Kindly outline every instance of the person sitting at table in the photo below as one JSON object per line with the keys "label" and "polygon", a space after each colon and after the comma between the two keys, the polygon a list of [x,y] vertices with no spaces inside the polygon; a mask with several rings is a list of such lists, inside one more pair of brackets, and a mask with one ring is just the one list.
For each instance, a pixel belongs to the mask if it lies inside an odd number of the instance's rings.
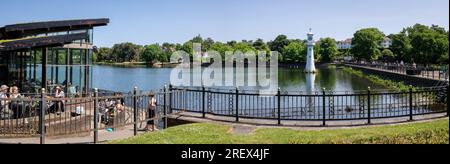
{"label": "person sitting at table", "polygon": [[[65,112],[64,105],[64,101],[62,100],[58,100],[54,101],[53,105],[50,107],[51,111],[56,111],[56,114],[59,115],[60,115],[62,111],[63,113]],[[62,87],[57,86],[55,89],[55,94],[54,98],[60,99],[64,99],[65,98],[65,94],[61,88]]]}
{"label": "person sitting at table", "polygon": [[9,87],[5,85],[2,85],[0,89],[0,99],[2,99],[4,100],[0,100],[0,112],[8,107],[8,101],[4,99],[7,99],[8,99],[8,96],[7,95]]}
{"label": "person sitting at table", "polygon": [[73,95],[76,95],[76,88],[77,87],[73,86],[72,85],[69,81],[67,90],[70,97],[76,97]]}
{"label": "person sitting at table", "polygon": [[[10,108],[14,113],[14,119],[21,118],[23,113],[24,113],[24,109],[23,104],[24,103],[17,100],[16,101],[12,101],[10,104]],[[12,99],[19,99],[24,97],[19,93],[19,91],[18,87],[14,86],[10,88],[11,89],[9,98]]]}

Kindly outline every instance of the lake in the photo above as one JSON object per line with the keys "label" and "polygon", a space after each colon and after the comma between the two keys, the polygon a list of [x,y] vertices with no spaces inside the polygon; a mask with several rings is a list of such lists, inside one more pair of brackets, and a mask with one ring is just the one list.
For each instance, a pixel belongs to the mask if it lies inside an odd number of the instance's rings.
{"label": "lake", "polygon": [[[333,66],[318,67],[318,72],[314,75],[308,75],[301,69],[279,68],[278,79],[279,86],[282,90],[295,91],[322,90],[322,88],[326,88],[327,90],[344,91],[366,90],[368,86],[374,89],[384,88],[367,80],[345,72],[344,71]],[[137,67],[123,67],[99,65],[95,65],[93,71],[93,86],[96,88],[115,91],[128,92],[132,90],[134,86],[138,86],[142,90],[159,90],[166,84],[168,85],[170,81],[170,75],[173,68],[159,68]]]}

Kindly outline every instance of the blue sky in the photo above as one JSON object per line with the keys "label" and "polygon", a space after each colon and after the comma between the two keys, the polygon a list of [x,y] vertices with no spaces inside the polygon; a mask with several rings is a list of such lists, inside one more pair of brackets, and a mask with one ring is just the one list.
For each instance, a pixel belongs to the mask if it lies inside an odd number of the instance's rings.
{"label": "blue sky", "polygon": [[106,17],[111,19],[111,25],[97,29],[95,35],[95,41],[98,46],[111,46],[115,43],[126,42],[133,42],[141,45],[166,42],[182,43],[199,34],[205,38],[210,37],[217,41],[240,40],[244,39],[251,40],[261,38],[267,41],[274,39],[278,34],[285,34],[290,38],[304,38],[310,26],[318,37],[331,37],[341,40],[352,36],[357,29],[368,27],[376,27],[388,34],[398,32],[404,27],[419,23],[428,25],[436,24],[449,29],[449,0],[443,0],[74,0],[2,0],[0,11],[0,26],[17,23],[36,21],[87,18],[99,18]]}

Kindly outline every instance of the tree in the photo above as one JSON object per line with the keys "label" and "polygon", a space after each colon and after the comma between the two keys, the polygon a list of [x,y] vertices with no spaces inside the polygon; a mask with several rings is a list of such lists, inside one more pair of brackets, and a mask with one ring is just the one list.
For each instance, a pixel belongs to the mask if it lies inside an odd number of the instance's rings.
{"label": "tree", "polygon": [[291,42],[290,44],[284,47],[282,51],[282,55],[281,60],[284,62],[302,62],[306,61],[306,47],[304,43],[298,42]]}
{"label": "tree", "polygon": [[233,50],[236,51],[241,51],[242,53],[246,53],[252,51],[256,53],[256,49],[251,45],[247,44],[249,43],[242,42],[238,42],[240,43],[236,43],[233,47]]}
{"label": "tree", "polygon": [[358,59],[364,59],[370,61],[372,61],[378,59],[379,55],[381,54],[380,49],[380,44],[383,40],[385,35],[381,31],[376,28],[365,28],[367,29],[362,29],[356,32],[352,41],[352,54]]}
{"label": "tree", "polygon": [[254,43],[253,41],[253,46],[256,50],[261,51],[270,51],[269,47],[262,39],[258,38]]}
{"label": "tree", "polygon": [[212,45],[216,42],[211,38],[207,38],[206,41],[205,39],[202,45],[202,49],[203,51],[207,51],[211,49]]}
{"label": "tree", "polygon": [[111,53],[113,57],[113,60],[117,62],[131,62],[138,61],[141,49],[141,46],[133,44],[134,43],[120,43],[122,44],[118,44],[114,45],[111,51],[113,51]]}
{"label": "tree", "polygon": [[438,26],[433,25],[431,28],[427,26],[419,24],[417,24],[412,27],[407,28],[408,37],[411,43],[411,52],[412,58],[415,62],[423,64],[436,64],[440,61],[445,61],[445,56],[448,56],[449,47],[448,44],[448,33],[442,28]]}
{"label": "tree", "polygon": [[385,61],[389,61],[393,62],[391,61],[395,60],[395,56],[393,52],[392,51],[388,49],[384,49],[381,53],[381,58]]}
{"label": "tree", "polygon": [[191,40],[191,42],[196,43],[203,43],[203,39],[200,34],[198,35]]}
{"label": "tree", "polygon": [[233,40],[234,41],[228,41],[227,44],[228,45],[232,47],[236,45],[234,44],[237,44],[237,42]]}
{"label": "tree", "polygon": [[406,30],[404,29],[403,31],[398,34],[394,34],[389,37],[392,39],[392,44],[390,49],[391,49],[394,54],[395,57],[399,60],[407,62],[411,62],[412,60],[410,59],[412,59],[410,54],[412,47],[410,43],[410,40],[406,34]]}
{"label": "tree", "polygon": [[220,42],[216,42],[211,46],[211,50],[219,52],[222,58],[222,60],[225,60],[225,55],[227,51],[233,51],[233,48],[230,46],[226,44],[224,44]]}
{"label": "tree", "polygon": [[141,60],[142,60],[149,63],[154,63],[156,61],[161,61],[166,59],[161,59],[162,56],[163,58],[163,52],[158,44],[151,44],[153,45],[149,45],[145,46],[143,51],[141,55]]}
{"label": "tree", "polygon": [[267,43],[269,44],[269,48],[273,51],[276,51],[281,53],[283,51],[284,47],[289,45],[291,41],[287,39],[287,36],[285,35],[280,35],[278,36],[277,36],[275,40],[271,42]]}
{"label": "tree", "polygon": [[319,53],[321,57],[321,61],[324,62],[330,62],[334,61],[334,60],[338,53],[337,45],[335,40],[331,38],[325,38],[320,40],[319,50],[318,54]]}
{"label": "tree", "polygon": [[161,48],[163,52],[160,56],[159,58],[158,56],[158,61],[163,62],[169,62],[170,60],[171,55],[177,50],[177,47],[178,45],[167,43],[163,43],[162,47]]}
{"label": "tree", "polygon": [[111,61],[113,59],[111,55],[111,49],[106,47],[102,47],[98,49],[97,48],[95,52],[94,51],[94,55],[96,56],[96,62],[100,62]]}

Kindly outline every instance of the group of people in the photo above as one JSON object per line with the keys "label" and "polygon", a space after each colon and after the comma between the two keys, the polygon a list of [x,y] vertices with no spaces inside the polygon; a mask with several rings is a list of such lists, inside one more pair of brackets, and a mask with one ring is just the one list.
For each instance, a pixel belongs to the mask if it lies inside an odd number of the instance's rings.
{"label": "group of people", "polygon": [[15,86],[11,87],[11,88],[3,84],[0,88],[0,117],[1,119],[14,118],[19,118],[25,112],[22,110],[25,110],[24,103],[20,101],[12,101],[10,100],[24,98],[19,92],[19,88]]}
{"label": "group of people", "polygon": [[[33,106],[41,105],[32,101],[28,101],[25,99],[31,97],[26,97],[20,94],[19,88],[15,86],[9,87],[5,85],[1,85],[0,92],[0,119],[14,119],[30,117],[25,114],[30,112]],[[101,117],[101,122],[105,124],[109,124],[111,122],[111,118],[115,117],[119,117],[125,113],[125,102],[123,97],[120,93],[116,93],[113,98],[107,99],[99,102],[99,110]],[[52,96],[47,96],[47,100],[50,100],[46,104],[46,112],[53,113],[59,115],[65,112],[65,94],[63,90],[60,86],[55,86],[54,92]],[[153,131],[157,130],[157,114],[156,110],[157,104],[155,97],[151,96],[148,100],[147,124],[143,130],[148,131]]]}
{"label": "group of people", "polygon": [[114,117],[116,116],[114,115],[118,115],[125,111],[124,102],[123,98],[119,98],[121,96],[117,93],[113,94],[118,98],[107,99],[104,100],[99,102],[99,112],[101,120],[100,121],[105,124],[107,124],[107,125],[111,123],[111,118]]}
{"label": "group of people", "polygon": [[[122,94],[120,93],[115,93],[113,97],[111,98],[105,99],[99,102],[99,114],[100,118],[99,122],[104,123],[102,124],[110,125],[110,123],[116,124],[120,124],[121,116],[124,116],[125,112],[125,102]],[[144,129],[141,130],[145,131],[155,131],[157,130],[156,125],[156,100],[154,97],[150,97],[148,104],[147,120],[148,120],[146,125]]]}
{"label": "group of people", "polygon": [[[31,97],[26,97],[21,94],[19,89],[17,86],[9,87],[6,85],[1,85],[0,90],[0,119],[16,119],[26,117],[25,114],[30,113],[31,108],[35,105],[33,101],[26,101],[25,98],[29,98]],[[60,100],[65,98],[65,94],[61,87],[56,86],[54,96],[48,98],[56,98],[56,100],[48,103],[49,111],[59,114],[64,111],[64,100]]]}

